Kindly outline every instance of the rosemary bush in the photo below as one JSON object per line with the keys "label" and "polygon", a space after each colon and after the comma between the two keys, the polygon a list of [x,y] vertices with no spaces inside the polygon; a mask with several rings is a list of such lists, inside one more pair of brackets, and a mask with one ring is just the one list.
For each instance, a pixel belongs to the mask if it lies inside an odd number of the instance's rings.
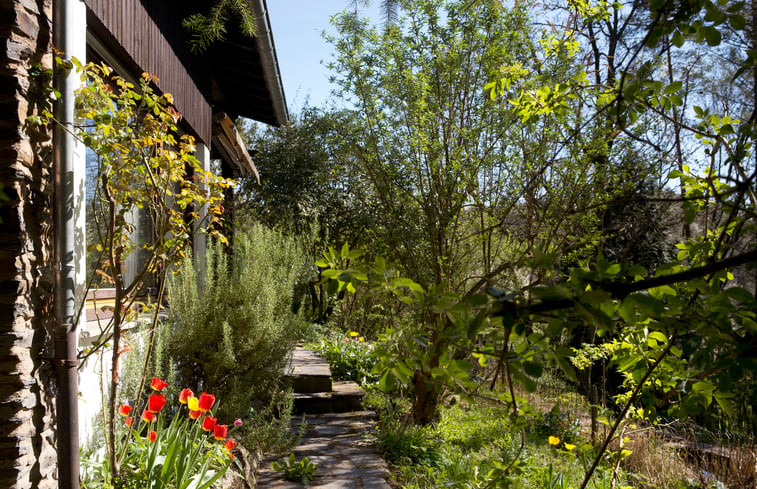
{"label": "rosemary bush", "polygon": [[209,247],[205,274],[197,274],[190,259],[186,260],[170,284],[170,333],[166,341],[167,351],[180,376],[187,385],[215,392],[225,403],[219,407],[220,414],[236,417],[248,412],[254,399],[268,397],[282,374],[289,353],[302,333],[303,319],[293,308],[295,286],[303,272],[304,255],[296,241],[260,225],[253,225],[234,237],[233,254],[229,254],[221,244],[214,244]]}

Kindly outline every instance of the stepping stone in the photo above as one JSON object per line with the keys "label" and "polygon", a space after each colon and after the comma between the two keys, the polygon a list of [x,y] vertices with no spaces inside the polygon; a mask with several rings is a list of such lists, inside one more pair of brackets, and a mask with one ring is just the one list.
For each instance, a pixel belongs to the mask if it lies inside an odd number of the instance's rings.
{"label": "stepping stone", "polygon": [[289,376],[292,382],[292,386],[295,393],[306,393],[329,392],[332,390],[331,372],[329,364],[322,358],[312,351],[298,348],[293,353],[290,368]]}
{"label": "stepping stone", "polygon": [[298,393],[294,395],[293,412],[299,414],[348,413],[346,412],[361,411],[364,392],[360,386],[353,382],[339,381],[335,381],[332,386],[333,390],[330,392],[318,392]]}

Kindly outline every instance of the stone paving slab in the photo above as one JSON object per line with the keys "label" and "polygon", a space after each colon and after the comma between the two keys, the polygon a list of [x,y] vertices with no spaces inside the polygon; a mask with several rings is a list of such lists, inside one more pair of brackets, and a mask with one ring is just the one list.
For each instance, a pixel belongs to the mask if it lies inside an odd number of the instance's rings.
{"label": "stone paving slab", "polygon": [[[375,419],[375,413],[368,411],[325,414],[306,416],[307,427],[300,444],[292,450],[298,461],[306,456],[319,467],[316,477],[308,487],[314,489],[392,489],[386,481],[390,474],[386,462],[378,455],[364,435],[372,430]],[[281,456],[266,457],[261,464],[257,479],[257,488],[290,489],[303,488],[301,484],[284,480],[282,474],[273,470],[271,463]],[[300,424],[295,424],[292,429],[298,429]]]}

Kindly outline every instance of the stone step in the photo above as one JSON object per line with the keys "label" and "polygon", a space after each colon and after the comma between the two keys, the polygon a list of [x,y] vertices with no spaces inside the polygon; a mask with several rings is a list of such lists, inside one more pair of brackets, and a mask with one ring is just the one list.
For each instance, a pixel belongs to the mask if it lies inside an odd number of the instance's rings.
{"label": "stone step", "polygon": [[332,388],[331,373],[329,365],[323,358],[319,356],[313,351],[297,348],[293,353],[288,376],[291,380],[293,389],[295,393],[308,393],[331,392]]}
{"label": "stone step", "polygon": [[339,381],[334,381],[332,392],[295,393],[294,399],[293,412],[296,414],[309,414],[342,413],[354,411],[361,411],[364,392],[360,386],[353,382]]}

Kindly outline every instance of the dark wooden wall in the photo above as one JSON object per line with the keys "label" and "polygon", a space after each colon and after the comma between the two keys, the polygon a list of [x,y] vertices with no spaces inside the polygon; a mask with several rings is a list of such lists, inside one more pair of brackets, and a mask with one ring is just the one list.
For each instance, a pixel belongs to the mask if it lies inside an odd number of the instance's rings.
{"label": "dark wooden wall", "polygon": [[210,86],[201,86],[203,82],[208,84],[210,79],[207,75],[201,78],[193,74],[201,69],[189,52],[186,42],[187,36],[181,25],[185,13],[178,3],[160,0],[143,3],[139,0],[84,0],[89,9],[88,25],[120,59],[125,55],[129,57],[120,61],[138,70],[137,75],[145,71],[159,77],[158,88],[164,93],[170,93],[174,98],[174,104],[184,117],[187,124],[203,143],[210,146],[211,136],[212,108],[204,93],[209,93]]}

